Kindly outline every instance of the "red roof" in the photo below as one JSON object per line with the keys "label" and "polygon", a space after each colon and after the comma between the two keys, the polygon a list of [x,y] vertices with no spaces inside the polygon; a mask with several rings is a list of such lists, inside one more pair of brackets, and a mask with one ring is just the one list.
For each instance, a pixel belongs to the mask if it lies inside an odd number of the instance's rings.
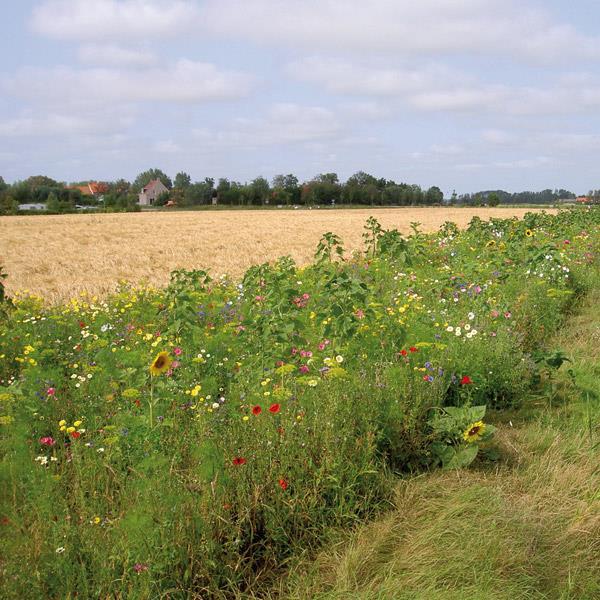
{"label": "red roof", "polygon": [[143,189],[144,192],[152,190],[157,184],[162,183],[159,178],[154,180],[150,181]]}
{"label": "red roof", "polygon": [[70,186],[66,189],[79,190],[83,196],[90,196],[104,193],[108,192],[108,186],[106,183],[94,182],[89,182],[88,184],[80,186]]}

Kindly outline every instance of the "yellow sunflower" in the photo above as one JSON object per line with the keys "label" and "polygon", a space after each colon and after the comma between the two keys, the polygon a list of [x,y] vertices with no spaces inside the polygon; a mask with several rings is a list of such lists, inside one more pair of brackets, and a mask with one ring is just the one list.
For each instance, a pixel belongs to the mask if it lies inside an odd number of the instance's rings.
{"label": "yellow sunflower", "polygon": [[532,237],[534,235],[532,231],[533,230],[528,229],[525,231],[525,235],[528,237]]}
{"label": "yellow sunflower", "polygon": [[472,443],[478,441],[483,435],[487,426],[481,421],[473,423],[464,431],[463,435],[463,439],[468,443]]}
{"label": "yellow sunflower", "polygon": [[163,351],[158,353],[151,365],[150,364],[149,370],[152,376],[157,376],[167,371],[170,367],[172,363],[172,360],[167,351]]}

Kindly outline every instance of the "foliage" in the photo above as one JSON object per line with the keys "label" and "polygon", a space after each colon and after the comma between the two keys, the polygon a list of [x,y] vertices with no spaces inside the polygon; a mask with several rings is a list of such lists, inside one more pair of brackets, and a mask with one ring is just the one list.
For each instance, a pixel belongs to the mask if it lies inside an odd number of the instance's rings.
{"label": "foliage", "polygon": [[[299,268],[289,257],[250,268],[242,280],[212,279],[203,271],[175,271],[166,289],[124,287],[105,300],[83,295],[62,306],[46,306],[37,299],[21,295],[0,325],[0,484],[6,491],[1,510],[6,555],[1,586],[5,597],[79,597],[236,596],[297,554],[317,545],[327,527],[349,527],[386,505],[391,494],[389,473],[464,467],[483,449],[490,458],[492,425],[484,419],[485,408],[516,407],[544,369],[565,360],[562,354],[547,355],[543,367],[533,352],[548,352],[544,344],[598,265],[600,210],[589,209],[528,216],[523,220],[474,220],[464,232],[448,223],[435,234],[422,234],[416,222],[408,238],[369,219],[363,251],[346,257],[341,239],[329,231],[320,241],[313,264]],[[319,183],[337,185],[329,176]]]}

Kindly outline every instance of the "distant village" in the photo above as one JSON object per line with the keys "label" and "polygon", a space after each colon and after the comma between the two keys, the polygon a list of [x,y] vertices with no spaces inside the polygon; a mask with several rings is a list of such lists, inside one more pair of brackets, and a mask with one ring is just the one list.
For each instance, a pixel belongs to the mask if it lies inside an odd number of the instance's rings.
{"label": "distant village", "polygon": [[342,182],[335,173],[320,174],[302,183],[293,175],[278,175],[270,182],[262,176],[244,184],[223,178],[216,181],[210,177],[194,183],[187,173],[178,173],[173,180],[159,169],[151,169],[140,174],[133,183],[121,179],[114,182],[86,181],[67,185],[45,176],[35,176],[9,186],[0,178],[0,214],[41,213],[55,214],[87,211],[112,212],[223,206],[274,207],[341,207],[347,205],[392,207],[457,205],[463,206],[534,205],[586,205],[600,203],[600,191],[596,190],[579,196],[567,190],[561,189],[513,193],[502,190],[491,190],[459,195],[455,193],[445,198],[440,188],[435,186],[425,189],[413,184],[399,183],[359,172]]}

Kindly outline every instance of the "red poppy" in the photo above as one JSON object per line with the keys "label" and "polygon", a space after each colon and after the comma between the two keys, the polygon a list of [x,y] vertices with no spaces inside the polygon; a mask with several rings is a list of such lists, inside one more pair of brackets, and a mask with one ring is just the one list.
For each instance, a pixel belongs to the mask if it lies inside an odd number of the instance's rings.
{"label": "red poppy", "polygon": [[273,413],[274,414],[278,413],[280,410],[280,404],[276,403],[274,404],[272,404],[269,408],[269,412]]}
{"label": "red poppy", "polygon": [[416,347],[413,346],[409,348],[409,349],[411,353],[415,353],[419,351],[418,350]]}
{"label": "red poppy", "polygon": [[278,483],[282,490],[287,490],[288,486],[288,484],[286,480],[282,478],[280,478],[278,482]]}
{"label": "red poppy", "polygon": [[461,385],[465,385],[472,384],[473,382],[470,378],[470,377],[466,375],[464,376],[463,376],[460,382]]}
{"label": "red poppy", "polygon": [[242,457],[235,457],[232,462],[234,464],[232,465],[238,466],[246,464],[246,459]]}
{"label": "red poppy", "polygon": [[259,415],[262,411],[262,409],[259,405],[255,405],[252,409],[252,413],[255,415]]}
{"label": "red poppy", "polygon": [[76,439],[80,437],[81,435],[82,434],[78,431],[74,431],[70,434],[72,438]]}
{"label": "red poppy", "polygon": [[400,354],[403,356],[406,356],[408,354],[406,350],[402,349],[404,350],[401,350]]}

